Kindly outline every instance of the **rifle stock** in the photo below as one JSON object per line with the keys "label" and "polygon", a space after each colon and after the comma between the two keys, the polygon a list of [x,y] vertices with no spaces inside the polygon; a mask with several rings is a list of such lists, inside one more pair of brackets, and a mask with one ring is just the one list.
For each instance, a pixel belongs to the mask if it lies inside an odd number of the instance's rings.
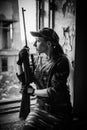
{"label": "rifle stock", "polygon": [[25,84],[24,89],[22,93],[22,98],[21,102],[20,113],[19,117],[22,119],[26,119],[30,111],[30,96],[27,92],[27,88],[28,90],[27,85],[27,84],[31,83],[31,72],[29,60],[29,56],[27,52],[26,54],[23,61],[24,71],[25,80]]}

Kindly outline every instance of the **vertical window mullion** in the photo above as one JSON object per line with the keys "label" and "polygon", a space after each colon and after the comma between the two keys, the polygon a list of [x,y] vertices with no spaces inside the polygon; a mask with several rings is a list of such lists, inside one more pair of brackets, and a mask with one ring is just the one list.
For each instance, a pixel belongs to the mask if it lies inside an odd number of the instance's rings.
{"label": "vertical window mullion", "polygon": [[50,27],[50,0],[48,0],[48,27]]}

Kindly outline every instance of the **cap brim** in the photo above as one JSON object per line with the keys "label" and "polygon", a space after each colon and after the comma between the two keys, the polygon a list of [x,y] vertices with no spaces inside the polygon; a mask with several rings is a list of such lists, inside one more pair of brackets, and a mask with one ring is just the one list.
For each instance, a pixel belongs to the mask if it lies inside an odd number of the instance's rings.
{"label": "cap brim", "polygon": [[32,36],[37,37],[42,37],[40,33],[38,32],[30,32]]}

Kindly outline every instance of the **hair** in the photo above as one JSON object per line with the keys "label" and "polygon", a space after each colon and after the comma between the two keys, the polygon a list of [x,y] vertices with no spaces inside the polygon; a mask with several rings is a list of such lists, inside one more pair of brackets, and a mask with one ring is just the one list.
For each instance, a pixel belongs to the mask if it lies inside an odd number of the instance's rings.
{"label": "hair", "polygon": [[59,42],[58,40],[55,46],[52,40],[51,42],[52,44],[51,54],[50,55],[54,58],[56,59],[57,58],[61,55],[64,55],[64,52],[62,47],[59,43]]}

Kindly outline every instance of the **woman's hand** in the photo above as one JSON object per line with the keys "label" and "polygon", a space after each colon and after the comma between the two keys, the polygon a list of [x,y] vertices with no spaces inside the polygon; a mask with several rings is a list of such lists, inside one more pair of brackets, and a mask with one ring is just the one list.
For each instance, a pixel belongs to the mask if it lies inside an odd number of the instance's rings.
{"label": "woman's hand", "polygon": [[18,55],[18,59],[17,63],[18,65],[22,65],[22,63],[26,56],[27,55],[29,54],[29,48],[25,46],[24,45],[23,49],[20,50]]}
{"label": "woman's hand", "polygon": [[29,85],[27,93],[31,95],[32,96],[34,96],[36,87],[36,84],[34,83],[33,83],[29,84]]}
{"label": "woman's hand", "polygon": [[30,96],[34,96],[34,92],[36,90],[31,86],[29,84],[29,87],[27,91],[27,92]]}
{"label": "woman's hand", "polygon": [[32,86],[28,88],[28,93],[33,96],[35,95],[36,96],[44,97],[48,97],[48,94],[47,89],[37,89],[37,86],[34,82],[29,85]]}

